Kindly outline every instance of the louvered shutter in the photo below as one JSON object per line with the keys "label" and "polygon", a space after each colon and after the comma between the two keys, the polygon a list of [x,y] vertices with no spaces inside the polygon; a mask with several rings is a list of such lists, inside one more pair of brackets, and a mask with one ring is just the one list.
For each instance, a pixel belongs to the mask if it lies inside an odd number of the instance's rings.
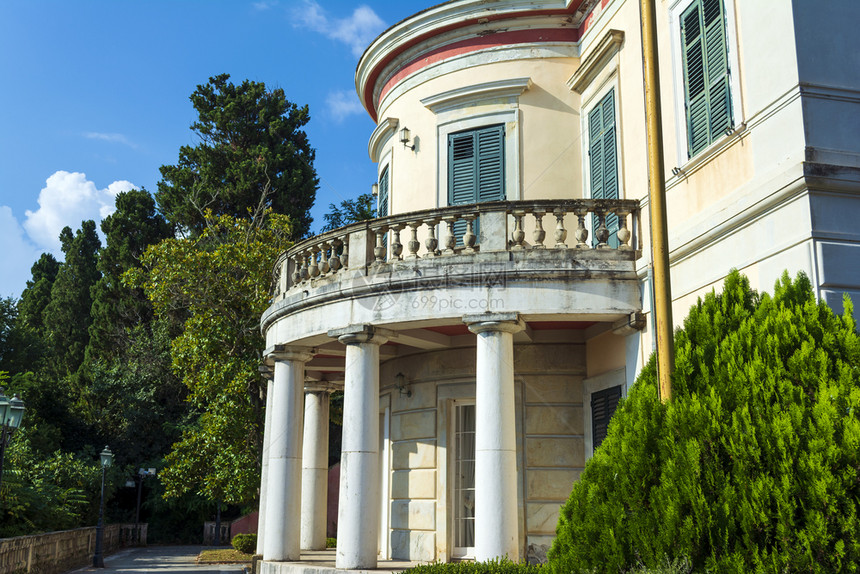
{"label": "louvered shutter", "polygon": [[621,386],[613,386],[591,394],[592,432],[592,441],[593,449],[595,452],[606,437],[610,420],[616,409],[621,397]]}
{"label": "louvered shutter", "polygon": [[378,218],[386,217],[389,213],[388,206],[389,208],[389,171],[387,165],[383,170],[379,178],[378,185]]}
{"label": "louvered shutter", "polygon": [[[618,199],[618,169],[614,90],[610,90],[592,110],[588,115],[590,185],[591,197],[595,199]],[[613,247],[618,247],[617,233],[618,227],[618,220],[617,215],[611,214],[606,217],[606,225],[610,232],[609,244]],[[597,216],[592,216],[592,229],[596,230],[599,223]],[[596,240],[592,232],[593,245],[596,245]]]}
{"label": "louvered shutter", "polygon": [[[449,135],[448,146],[448,193],[449,205],[458,205],[499,200],[505,198],[504,185],[504,125],[498,125]],[[465,221],[459,221],[453,226],[458,245],[462,245],[462,237],[466,230]],[[479,233],[479,221],[476,220],[473,229],[475,234]]]}
{"label": "louvered shutter", "polygon": [[691,158],[718,138],[724,130],[732,125],[731,101],[724,8],[721,0],[695,0],[681,15],[682,52],[688,140],[688,154]]}

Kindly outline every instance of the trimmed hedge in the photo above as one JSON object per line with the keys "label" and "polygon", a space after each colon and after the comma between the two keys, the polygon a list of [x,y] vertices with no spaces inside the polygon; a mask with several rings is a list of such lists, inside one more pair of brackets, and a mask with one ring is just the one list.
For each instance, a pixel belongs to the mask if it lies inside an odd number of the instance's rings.
{"label": "trimmed hedge", "polygon": [[257,534],[236,534],[232,540],[232,546],[238,551],[247,554],[254,554],[257,542]]}
{"label": "trimmed hedge", "polygon": [[470,562],[466,561],[447,563],[437,563],[415,566],[404,571],[404,573],[415,574],[541,574],[541,566],[513,562],[507,559],[501,559],[485,562]]}
{"label": "trimmed hedge", "polygon": [[785,273],[771,296],[754,292],[745,278],[735,271],[727,277],[722,294],[710,293],[694,307],[675,338],[676,358],[672,401],[664,405],[658,398],[655,361],[653,357],[612,419],[607,437],[587,466],[560,513],[557,536],[549,554],[549,568],[556,574],[585,571],[622,573],[642,565],[653,568],[687,558],[695,572],[744,573],[760,572],[809,573],[858,572],[860,558],[860,345],[849,299],[845,298],[845,313],[841,318],[815,299],[809,280],[801,273],[794,282]]}

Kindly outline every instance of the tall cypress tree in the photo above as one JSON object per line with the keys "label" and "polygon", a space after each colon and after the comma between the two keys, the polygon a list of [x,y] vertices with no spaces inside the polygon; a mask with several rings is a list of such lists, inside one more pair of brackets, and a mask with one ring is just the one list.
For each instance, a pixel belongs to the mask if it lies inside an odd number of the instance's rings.
{"label": "tall cypress tree", "polygon": [[148,332],[152,316],[152,307],[141,289],[133,288],[123,285],[122,276],[127,270],[140,265],[140,258],[146,247],[171,236],[172,229],[165,219],[156,212],[154,199],[145,189],[120,193],[116,198],[116,211],[102,221],[101,227],[106,239],[106,244],[99,254],[98,265],[101,277],[92,288],[91,324],[89,330],[90,339],[87,349],[87,361],[117,357],[129,344],[129,330],[142,325]]}
{"label": "tall cypress tree", "polygon": [[92,304],[91,289],[100,277],[97,262],[97,255],[101,245],[96,232],[95,222],[92,220],[82,221],[81,228],[73,235],[70,227],[65,227],[60,234],[60,238],[65,259],[59,270],[51,291],[51,299],[44,311],[44,322],[48,345],[53,355],[53,364],[48,366],[50,370],[60,377],[74,373],[82,363],[89,338],[88,329],[91,323],[90,311]]}

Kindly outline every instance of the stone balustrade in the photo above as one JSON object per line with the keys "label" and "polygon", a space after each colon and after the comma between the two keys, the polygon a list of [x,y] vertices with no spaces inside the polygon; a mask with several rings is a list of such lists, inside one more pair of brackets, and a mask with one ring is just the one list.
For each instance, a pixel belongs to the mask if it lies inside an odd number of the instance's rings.
{"label": "stone balustrade", "polygon": [[[96,527],[88,527],[71,530],[0,539],[0,574],[35,572],[42,574],[55,574],[91,563],[95,547]],[[104,527],[103,547],[106,554],[124,546],[137,545],[146,545],[147,524],[111,524]]]}
{"label": "stone balustrade", "polygon": [[[571,258],[591,249],[641,252],[640,209],[638,200],[610,200],[576,199],[568,200],[505,201],[453,206],[400,214],[356,223],[312,237],[297,244],[282,254],[275,266],[275,296],[337,273],[345,269],[365,268],[407,260],[469,255],[498,251],[525,252],[536,250],[567,250]],[[610,244],[610,237],[614,231],[618,246]]]}

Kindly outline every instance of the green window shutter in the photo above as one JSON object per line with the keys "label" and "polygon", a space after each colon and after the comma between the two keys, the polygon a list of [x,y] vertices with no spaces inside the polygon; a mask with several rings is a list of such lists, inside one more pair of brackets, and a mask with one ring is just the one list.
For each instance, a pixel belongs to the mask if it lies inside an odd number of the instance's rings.
{"label": "green window shutter", "polygon": [[[589,182],[591,197],[595,199],[619,199],[617,145],[614,90],[610,90],[588,114],[589,154],[589,167],[590,175]],[[618,219],[615,214],[607,215],[606,224],[610,232],[609,244],[613,247],[618,247],[617,235],[618,225]],[[597,217],[593,215],[592,222],[592,227],[595,231],[599,223]],[[593,244],[597,244],[592,233]]]}
{"label": "green window shutter", "polygon": [[[497,125],[453,134],[448,137],[448,195],[449,205],[459,205],[500,200],[505,198],[504,181],[504,125]],[[464,221],[457,221],[454,227],[454,231],[460,245],[467,226]],[[474,233],[479,234],[477,220],[473,228]]]}
{"label": "green window shutter", "polygon": [[681,15],[682,56],[688,141],[688,154],[691,158],[718,138],[724,130],[732,125],[731,97],[725,22],[725,12],[722,0],[694,0]]}
{"label": "green window shutter", "polygon": [[385,217],[388,215],[389,199],[389,170],[387,165],[383,170],[379,178],[378,185],[378,217]]}
{"label": "green window shutter", "polygon": [[621,398],[621,386],[614,386],[591,394],[592,432],[592,441],[593,449],[595,452],[606,437],[610,420],[614,413]]}

